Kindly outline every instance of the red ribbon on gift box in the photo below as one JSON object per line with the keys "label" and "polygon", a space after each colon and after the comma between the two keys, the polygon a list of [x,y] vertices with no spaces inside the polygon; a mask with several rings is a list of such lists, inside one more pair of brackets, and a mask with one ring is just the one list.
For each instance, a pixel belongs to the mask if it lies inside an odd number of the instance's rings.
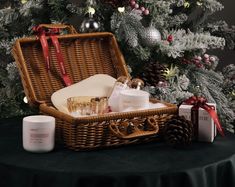
{"label": "red ribbon on gift box", "polygon": [[224,132],[219,120],[218,116],[213,107],[208,105],[207,102],[207,100],[203,97],[202,97],[193,96],[188,99],[184,101],[184,103],[189,105],[193,105],[193,107],[196,111],[197,110],[201,107],[202,108],[206,111],[207,111],[210,116],[213,120],[219,133],[222,135],[220,136],[224,136]]}
{"label": "red ribbon on gift box", "polygon": [[72,82],[67,74],[67,73],[64,66],[64,62],[60,46],[58,39],[56,36],[57,35],[60,33],[60,29],[58,28],[54,28],[46,29],[40,26],[35,26],[34,28],[33,26],[33,31],[36,33],[40,40],[43,51],[43,55],[45,60],[47,70],[49,71],[50,69],[50,63],[49,50],[48,43],[46,37],[46,36],[50,36],[51,39],[54,46],[56,50],[56,54],[57,60],[63,80],[66,86],[68,86],[72,84]]}

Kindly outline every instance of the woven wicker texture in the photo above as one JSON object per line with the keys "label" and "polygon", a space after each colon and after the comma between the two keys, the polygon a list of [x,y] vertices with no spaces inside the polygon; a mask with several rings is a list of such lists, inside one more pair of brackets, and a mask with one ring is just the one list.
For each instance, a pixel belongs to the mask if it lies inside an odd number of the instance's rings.
{"label": "woven wicker texture", "polygon": [[[128,75],[123,61],[121,61],[122,57],[117,47],[115,47],[116,42],[111,34],[107,33],[99,33],[101,34],[77,35],[58,36],[61,47],[62,53],[65,63],[65,68],[69,76],[73,83],[78,82],[95,74],[101,73],[110,75],[116,78],[121,75]],[[26,84],[32,87],[28,87],[31,93],[27,95],[30,101],[34,103],[38,101],[44,101],[49,104],[51,104],[51,94],[64,87],[63,80],[61,79],[59,65],[58,65],[55,53],[55,49],[48,39],[51,63],[50,72],[46,69],[40,41],[32,38],[33,39],[22,39],[17,42],[15,50],[16,56],[21,56],[20,52],[24,58],[20,61],[24,61],[24,65],[20,65],[24,75],[25,73],[30,77],[25,77],[27,80]]]}
{"label": "woven wicker texture", "polygon": [[[158,135],[160,135],[165,121],[173,114],[177,112],[177,106],[166,103],[167,107],[162,109],[154,109],[121,113],[113,113],[104,115],[88,117],[76,118],[58,111],[52,106],[51,99],[51,94],[60,89],[65,87],[62,79],[60,75],[60,70],[57,61],[54,48],[49,38],[48,41],[50,53],[51,63],[50,71],[47,71],[43,55],[41,44],[38,38],[33,37],[31,38],[23,38],[16,41],[13,50],[13,54],[18,66],[24,88],[25,93],[31,105],[39,107],[41,113],[56,117],[56,137],[58,141],[63,143],[67,147],[74,150],[85,150],[138,143],[155,140],[159,137],[148,132],[151,136],[146,136],[143,131],[136,135],[134,139],[123,139],[114,135],[110,129],[110,124],[120,124],[120,121],[134,121],[138,120],[142,123],[151,116],[155,118],[158,123],[159,129]],[[108,74],[116,78],[122,75],[129,76],[124,59],[120,51],[114,36],[110,33],[91,33],[87,34],[69,34],[58,36],[65,64],[65,70],[74,84],[95,74]]]}

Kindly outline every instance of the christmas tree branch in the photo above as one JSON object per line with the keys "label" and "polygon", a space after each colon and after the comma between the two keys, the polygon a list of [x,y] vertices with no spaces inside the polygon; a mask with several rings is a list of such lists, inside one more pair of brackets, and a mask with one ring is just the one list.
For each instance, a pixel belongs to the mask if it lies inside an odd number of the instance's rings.
{"label": "christmas tree branch", "polygon": [[221,86],[223,83],[223,76],[213,71],[204,69],[197,69],[197,71],[196,71],[192,69],[192,70],[188,72],[188,76],[190,76],[191,84],[196,85],[198,85],[201,91],[201,93],[208,101],[209,102],[216,103],[217,105],[218,115],[219,113],[220,118],[223,123],[224,127],[230,131],[233,131],[233,126],[229,123],[231,123],[235,114],[234,113],[229,106],[229,102],[225,95],[222,93],[222,89]]}
{"label": "christmas tree branch", "polygon": [[184,52],[187,51],[191,51],[200,49],[201,50],[206,49],[223,48],[225,44],[225,40],[222,38],[213,36],[212,37],[210,33],[197,33],[187,32],[184,30],[175,30],[177,31],[167,32],[167,30],[164,34],[164,38],[167,38],[167,36],[172,35],[174,39],[174,41],[170,44],[165,41],[160,42],[159,44],[159,48],[158,50],[167,55],[171,57],[175,58],[183,56]]}

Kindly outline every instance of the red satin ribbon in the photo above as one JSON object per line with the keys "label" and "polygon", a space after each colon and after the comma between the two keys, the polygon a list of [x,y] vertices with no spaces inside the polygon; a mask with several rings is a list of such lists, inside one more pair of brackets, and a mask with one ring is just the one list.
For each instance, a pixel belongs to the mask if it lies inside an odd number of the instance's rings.
{"label": "red satin ribbon", "polygon": [[47,70],[50,70],[50,65],[49,50],[48,43],[46,37],[46,36],[50,36],[51,39],[54,46],[56,50],[56,54],[57,60],[60,70],[62,78],[66,86],[70,86],[72,83],[72,82],[67,74],[67,73],[64,66],[64,62],[60,46],[58,39],[56,36],[61,31],[57,28],[54,28],[48,29],[46,32],[44,28],[38,26],[33,28],[34,32],[36,32],[39,37],[42,46],[44,58],[46,63]]}
{"label": "red satin ribbon", "polygon": [[52,42],[56,50],[56,54],[58,65],[59,65],[63,80],[66,85],[66,86],[70,86],[72,83],[69,77],[66,72],[64,65],[64,62],[63,57],[61,51],[61,50],[58,39],[55,35],[51,35]]}
{"label": "red satin ribbon", "polygon": [[224,136],[224,132],[222,127],[219,121],[219,119],[214,109],[210,106],[206,104],[207,100],[203,97],[199,97],[193,96],[183,102],[186,104],[193,105],[194,107],[199,109],[199,107],[200,107],[207,111],[211,117],[213,119],[217,129],[221,135],[222,136]]}
{"label": "red satin ribbon", "polygon": [[36,33],[40,40],[41,45],[43,50],[43,54],[46,65],[46,68],[49,72],[50,68],[50,63],[49,50],[48,43],[46,37],[46,31],[41,27],[35,26],[34,28],[33,26],[33,31]]}

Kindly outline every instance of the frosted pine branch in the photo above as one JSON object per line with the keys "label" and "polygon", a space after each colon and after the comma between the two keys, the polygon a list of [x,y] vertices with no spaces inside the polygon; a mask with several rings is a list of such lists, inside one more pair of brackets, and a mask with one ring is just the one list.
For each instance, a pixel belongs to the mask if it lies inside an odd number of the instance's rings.
{"label": "frosted pine branch", "polygon": [[28,1],[24,4],[22,6],[19,10],[20,14],[24,16],[32,16],[32,11],[35,11],[35,9],[39,9],[43,8],[43,4],[42,6],[43,0],[36,0],[34,1]]}
{"label": "frosted pine branch", "polygon": [[169,17],[173,17],[169,15],[173,12],[172,11],[171,6],[174,1],[163,1],[159,0],[161,1],[154,1],[149,8],[151,13],[151,22],[152,26],[153,26],[159,29],[161,28],[168,27],[168,23],[167,20],[170,20]]}
{"label": "frosted pine branch", "polygon": [[132,47],[136,47],[138,44],[139,33],[143,30],[143,27],[140,21],[143,18],[137,13],[139,12],[132,11],[121,14],[119,13],[114,13],[112,17],[111,18],[111,29],[115,32],[117,37],[120,41],[123,40],[129,45]]}
{"label": "frosted pine branch", "polygon": [[187,73],[190,77],[191,83],[200,87],[202,95],[206,98],[207,98],[208,102],[212,102],[217,104],[217,110],[222,122],[226,129],[232,131],[232,126],[229,122],[233,120],[235,114],[234,114],[233,110],[229,107],[230,105],[229,101],[223,93],[221,87],[223,83],[223,76],[213,71],[210,71],[202,69],[197,69],[197,71],[193,70]]}
{"label": "frosted pine branch", "polygon": [[[12,47],[16,40],[22,37],[13,37],[15,38],[9,39],[4,39],[0,40],[0,49],[4,50],[5,52],[6,50],[6,54],[10,55],[11,53]],[[25,36],[21,36],[23,37]]]}
{"label": "frosted pine branch", "polygon": [[215,13],[214,12],[222,10],[224,7],[221,3],[216,0],[203,0],[203,1],[202,5],[205,11],[209,10],[211,13]]}
{"label": "frosted pine branch", "polygon": [[162,53],[166,54],[170,57],[176,58],[179,57],[183,56],[184,52],[187,51],[191,51],[200,49],[200,50],[220,48],[223,48],[225,44],[225,40],[224,39],[219,37],[211,36],[210,33],[197,33],[187,32],[184,30],[177,30],[175,31],[169,32],[165,31],[163,38],[167,38],[167,36],[172,35],[174,39],[172,43],[170,44],[164,40],[159,43],[159,49]]}
{"label": "frosted pine branch", "polygon": [[149,60],[150,56],[151,58],[151,53],[149,49],[150,48],[145,48],[140,45],[136,46],[136,47],[131,49],[131,50],[136,56],[137,57],[143,61],[145,61]]}
{"label": "frosted pine branch", "polygon": [[216,36],[222,37],[225,38],[226,42],[226,46],[227,48],[232,50],[235,49],[235,25],[231,26],[231,27],[224,21],[216,21],[218,22],[209,23],[205,29],[212,33]]}
{"label": "frosted pine branch", "polygon": [[172,17],[170,17],[165,21],[167,21],[166,25],[167,23],[167,28],[181,27],[179,26],[182,25],[186,20],[187,22],[188,16],[185,14],[178,14],[180,15],[176,15]]}
{"label": "frosted pine branch", "polygon": [[8,8],[2,9],[0,11],[0,24],[4,26],[9,24],[17,20],[18,16],[15,10],[16,9],[11,9],[9,6]]}

